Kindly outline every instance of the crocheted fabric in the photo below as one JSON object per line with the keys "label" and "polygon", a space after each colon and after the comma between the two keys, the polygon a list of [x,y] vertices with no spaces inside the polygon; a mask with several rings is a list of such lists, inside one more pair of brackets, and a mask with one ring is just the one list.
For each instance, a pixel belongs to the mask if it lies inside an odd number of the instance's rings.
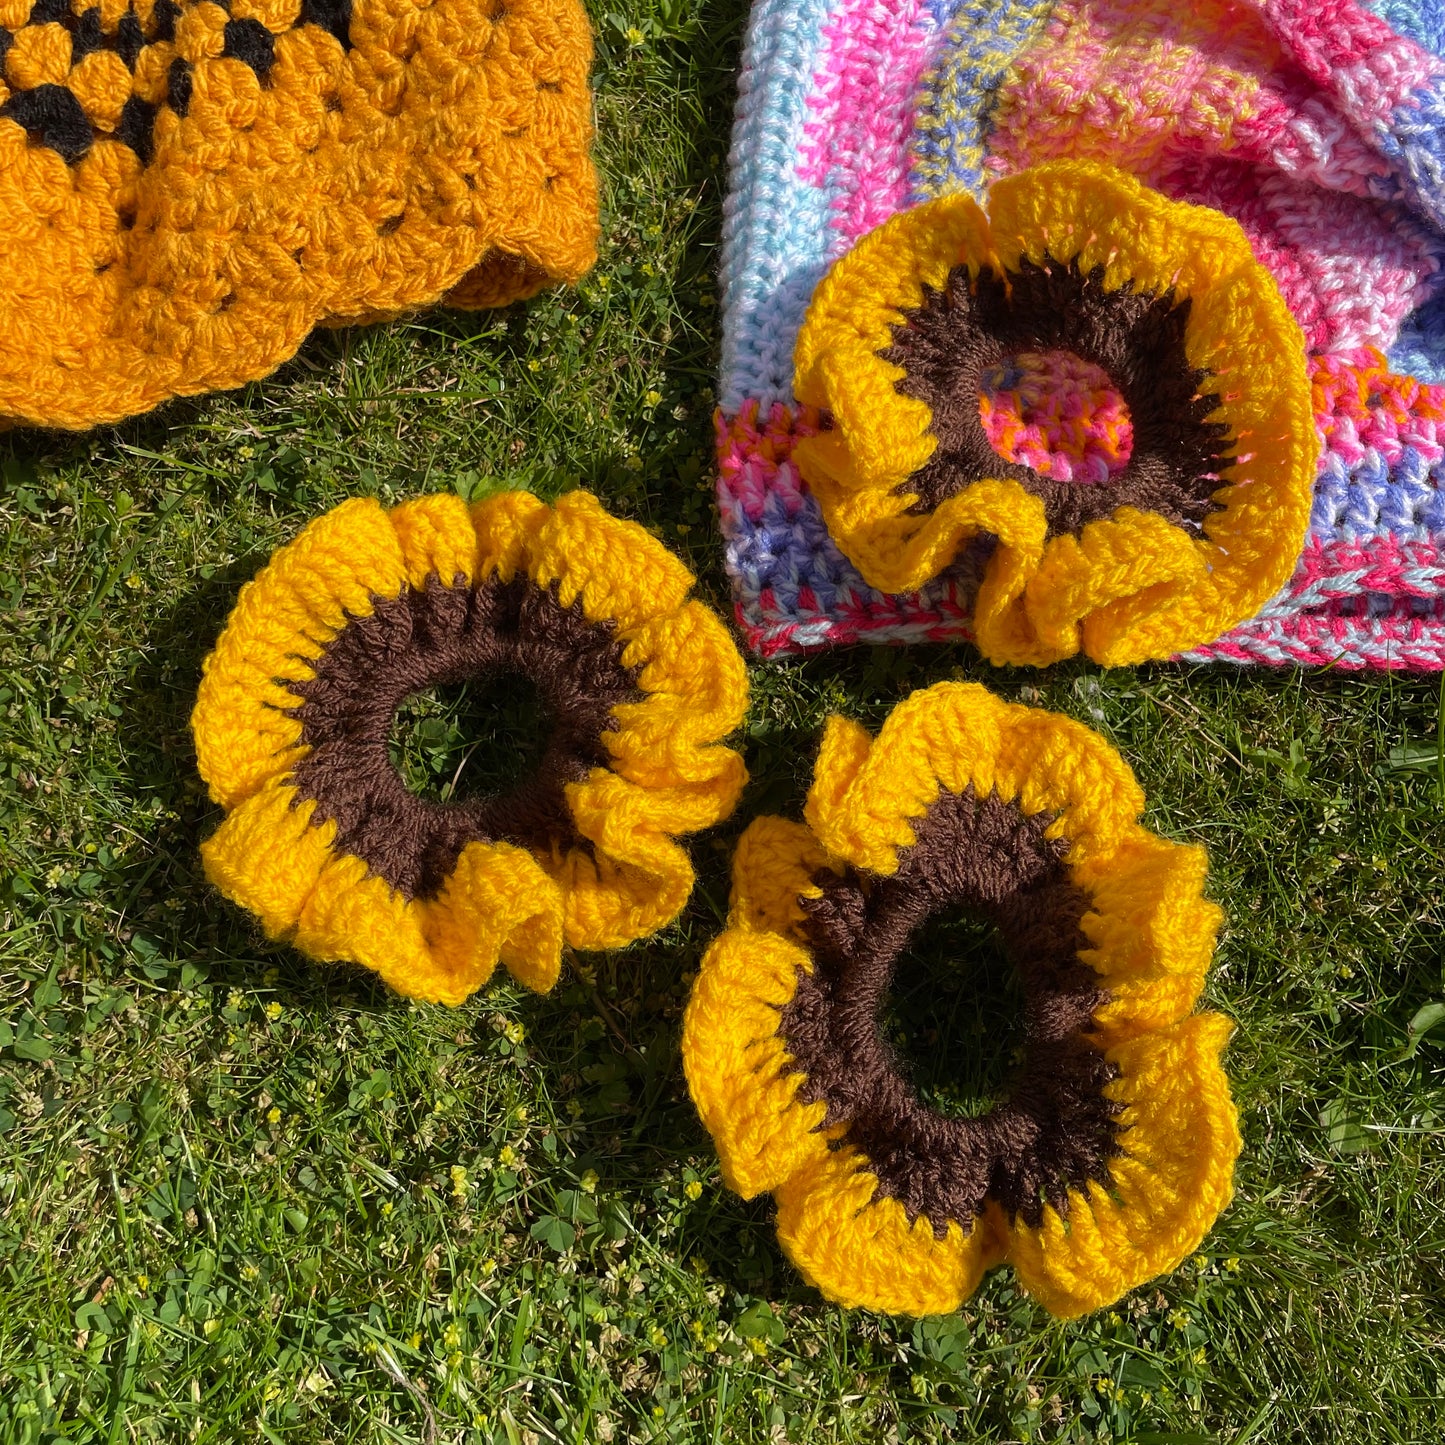
{"label": "crocheted fabric", "polygon": [[[872,587],[836,543],[792,455],[795,445],[818,432],[819,416],[793,393],[794,348],[809,302],[826,270],[866,234],[904,208],[960,193],[985,203],[992,181],[1053,159],[1096,160],[1122,167],[1167,197],[1215,207],[1237,222],[1289,305],[1309,344],[1319,456],[1310,526],[1289,580],[1250,617],[1186,655],[1199,659],[1425,669],[1445,667],[1445,531],[1437,421],[1445,402],[1445,232],[1445,138],[1439,6],[1381,2],[1404,34],[1351,0],[1204,0],[906,0],[886,7],[859,0],[759,0],[751,15],[734,137],[723,263],[724,335],[718,418],[719,500],[740,621],[752,646],[764,655],[855,641],[906,642],[970,638],[987,549],[967,550],[938,578],[903,593]],[[1047,455],[1051,475],[1073,483],[1119,461],[1132,422],[1109,381],[1079,370],[1080,359],[1026,346],[980,382],[980,421],[1003,460],[1031,467]]]}
{"label": "crocheted fabric", "polygon": [[[1138,662],[1211,640],[1256,610],[1290,575],[1305,529],[1318,450],[1301,332],[1237,225],[1214,210],[1170,202],[1114,168],[1062,161],[1000,179],[990,190],[988,215],[965,194],[919,204],[876,228],[834,265],[813,296],[796,344],[794,389],[800,401],[828,416],[828,429],[799,441],[793,454],[836,543],[869,584],[893,593],[912,590],[938,575],[962,548],[989,539],[972,615],[976,642],[995,663],[1047,664],[1083,649],[1104,664]],[[1128,457],[1102,484],[1044,475],[998,455],[982,423],[980,400],[986,367],[1012,363],[1026,345],[1058,359],[1058,379],[1091,381],[1092,364],[1128,419]]]}
{"label": "crocheted fabric", "polygon": [[598,198],[591,162],[590,31],[579,0],[199,0],[0,0],[0,421],[80,428],[146,410],[170,396],[232,387],[264,375],[290,356],[315,324],[366,321],[440,300],[459,307],[498,306],[584,272],[594,257]]}
{"label": "crocheted fabric", "polygon": [[[1230,1197],[1241,1136],[1219,1057],[1232,1026],[1221,1014],[1195,1013],[1221,915],[1202,895],[1205,853],[1158,838],[1137,822],[1145,801],[1126,764],[1103,739],[1070,719],[1002,702],[977,685],[945,683],[915,694],[895,709],[876,738],[842,717],[829,719],[806,807],[807,826],[767,816],[752,823],[737,847],[728,929],[706,953],[685,1018],[683,1053],[691,1094],[717,1146],[725,1181],[745,1197],[773,1192],[782,1247],[810,1282],[837,1302],[916,1315],[955,1310],[989,1268],[1006,1261],[1044,1307],[1063,1317],[1101,1308],[1194,1251]],[[921,1100],[881,1032],[893,976],[909,972],[908,939],[931,915],[962,909],[992,922],[1023,987],[1024,1058],[1004,1099],[978,1118],[948,1114]]]}
{"label": "crocheted fabric", "polygon": [[[557,979],[563,942],[581,950],[617,947],[651,934],[675,917],[693,888],[693,866],[675,839],[729,815],[746,777],[740,756],[717,741],[740,723],[747,704],[746,670],[723,622],[688,594],[693,576],[640,526],[610,518],[591,495],[576,491],[549,508],[527,493],[502,493],[470,508],[454,495],[430,496],[385,511],[372,499],[353,499],[307,526],[245,589],[206,667],[192,721],[201,774],[228,817],[201,849],[208,875],[221,891],[257,916],[266,930],[316,959],[360,962],[405,995],[457,1004],[486,982],[500,959],[522,983],[544,991]],[[511,675],[531,678],[549,711],[553,729],[537,773],[508,794],[437,803],[411,793],[387,755],[391,721],[404,698],[436,685]]]}

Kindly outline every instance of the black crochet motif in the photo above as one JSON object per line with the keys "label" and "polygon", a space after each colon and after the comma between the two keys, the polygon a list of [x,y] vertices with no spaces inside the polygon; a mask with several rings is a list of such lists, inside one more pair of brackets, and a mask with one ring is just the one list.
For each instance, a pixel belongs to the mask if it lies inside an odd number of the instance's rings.
{"label": "black crochet motif", "polygon": [[[132,4],[110,31],[103,28],[101,9],[95,5],[76,13],[70,0],[36,0],[23,28],[57,24],[69,32],[72,68],[94,51],[112,50],[133,73],[146,45],[173,41],[182,9],[176,0],[157,0],[145,21]],[[97,130],[74,94],[65,84],[46,83],[18,90],[4,70],[17,35],[0,26],[0,76],[13,91],[0,107],[0,118],[12,120],[26,131],[29,143],[55,150],[69,165],[78,162],[106,132]],[[263,85],[267,85],[276,60],[275,35],[259,20],[247,16],[226,21],[222,56],[249,65]],[[145,166],[154,154],[154,126],[160,107],[133,94],[126,101],[111,137],[130,147]],[[303,0],[296,24],[317,26],[332,35],[344,49],[351,49],[352,0]],[[193,93],[192,66],[179,57],[169,67],[164,104],[181,116],[186,116]]]}
{"label": "black crochet motif", "polygon": [[45,145],[59,152],[68,163],[76,162],[89,150],[92,138],[92,128],[79,103],[71,91],[57,84],[43,84],[29,90],[18,92],[0,107],[0,115],[13,120],[24,128],[33,143]]}

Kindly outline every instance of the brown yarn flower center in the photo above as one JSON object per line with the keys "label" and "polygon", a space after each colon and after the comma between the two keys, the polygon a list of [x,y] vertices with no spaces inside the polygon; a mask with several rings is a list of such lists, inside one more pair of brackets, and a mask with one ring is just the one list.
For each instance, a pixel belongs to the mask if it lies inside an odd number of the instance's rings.
{"label": "brown yarn flower center", "polygon": [[[1093,1014],[1108,998],[1093,970],[1080,960],[1080,922],[1091,900],[1068,880],[1063,841],[1045,838],[1051,814],[1026,815],[994,794],[980,800],[971,789],[963,794],[944,793],[914,825],[915,840],[890,878],[820,874],[821,897],[805,901],[815,968],[799,978],[794,998],[782,1009],[780,1028],[795,1069],[805,1075],[800,1098],[827,1103],[826,1126],[847,1125],[840,1142],[857,1148],[879,1181],[878,1193],[903,1203],[910,1219],[924,1215],[941,1238],[950,1220],[969,1230],[990,1199],[1035,1228],[1046,1204],[1066,1214],[1068,1189],[1109,1182],[1108,1160],[1119,1155],[1117,1105],[1102,1092],[1117,1072],[1089,1037]],[[954,907],[978,912],[995,926],[1023,986],[1024,1061],[1004,1100],[977,1118],[951,1118],[922,1103],[880,1027],[896,964],[913,933],[931,916]]]}
{"label": "brown yarn flower center", "polygon": [[[292,772],[300,798],[316,800],[313,822],[336,821],[336,848],[354,854],[408,901],[437,894],[464,848],[472,841],[505,841],[543,853],[579,842],[564,789],[610,761],[603,734],[615,727],[614,708],[640,699],[636,668],[624,667],[612,624],[589,622],[577,602],[563,608],[553,588],[542,588],[528,578],[448,586],[433,575],[422,589],[408,588],[394,598],[377,600],[371,615],[350,620],[328,643],[309,681],[287,684],[304,701],[293,710],[309,752]],[[535,688],[553,725],[537,771],[507,792],[445,802],[424,799],[411,792],[387,752],[395,712],[406,698],[434,686],[524,676]]]}
{"label": "brown yarn flower center", "polygon": [[[922,306],[905,314],[882,358],[905,369],[896,389],[929,405],[938,446],[930,461],[899,488],[919,496],[913,510],[925,514],[975,482],[992,478],[1013,479],[1043,502],[1050,536],[1071,533],[1126,506],[1161,516],[1194,533],[1220,505],[1213,496],[1224,484],[1221,473],[1231,460],[1228,426],[1208,420],[1221,401],[1208,387],[1211,374],[1191,366],[1184,346],[1190,300],[1129,286],[1107,290],[1102,266],[1083,273],[1076,262],[1038,265],[1024,258],[1017,270],[1001,274],[985,269],[972,279],[966,267],[955,267],[942,291],[926,287]],[[980,419],[977,400],[990,372],[1020,353],[1067,352],[1099,368],[1123,399],[1133,428],[1128,462],[1102,485],[1082,486],[998,456]]]}

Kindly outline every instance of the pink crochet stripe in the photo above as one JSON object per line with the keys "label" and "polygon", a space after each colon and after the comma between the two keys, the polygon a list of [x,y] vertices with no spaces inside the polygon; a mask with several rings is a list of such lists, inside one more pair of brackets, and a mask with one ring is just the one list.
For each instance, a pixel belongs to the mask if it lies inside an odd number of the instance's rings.
{"label": "pink crochet stripe", "polygon": [[1406,315],[1428,295],[1436,267],[1424,228],[1397,225],[1373,203],[1223,158],[1196,167],[1183,166],[1160,180],[1160,188],[1173,197],[1227,212],[1242,224],[1257,259],[1270,270],[1314,352],[1340,352],[1368,345],[1389,346]]}
{"label": "pink crochet stripe", "polygon": [[908,195],[908,140],[911,133],[913,104],[925,63],[933,19],[924,0],[844,0],[828,20],[824,34],[824,65],[814,79],[808,106],[814,117],[806,124],[798,171],[805,181],[837,191],[830,203],[838,242],[831,250],[837,254],[902,208]]}
{"label": "pink crochet stripe", "polygon": [[749,400],[737,417],[727,419],[719,412],[715,418],[716,447],[719,471],[718,488],[723,505],[733,507],[754,524],[761,521],[770,497],[775,503],[785,494],[776,487],[778,470],[790,461],[792,445],[798,438],[815,434],[818,429],[816,416],[807,410],[797,415],[780,403],[774,403],[761,426],[758,421],[758,402]]}
{"label": "pink crochet stripe", "polygon": [[1388,671],[1437,672],[1445,670],[1445,624],[1419,621],[1405,625],[1383,620],[1368,632],[1311,618],[1302,618],[1283,623],[1262,620],[1237,630],[1221,642],[1188,655],[1188,661],[1220,661],[1257,665],[1327,667],[1337,671]]}
{"label": "pink crochet stripe", "polygon": [[[1257,665],[1328,667],[1340,671],[1400,671],[1423,672],[1445,670],[1445,622],[1426,619],[1380,619],[1368,629],[1344,619],[1297,617],[1285,619],[1263,619],[1241,626],[1216,643],[1187,655],[1190,662],[1219,661]],[[939,608],[897,619],[870,616],[854,621],[829,620],[824,633],[814,624],[782,620],[772,607],[764,609],[762,623],[749,618],[740,605],[736,609],[737,620],[751,650],[763,659],[858,643],[952,643],[971,639],[966,614]]]}
{"label": "pink crochet stripe", "polygon": [[1324,446],[1350,466],[1361,461],[1372,449],[1390,466],[1397,464],[1407,447],[1415,449],[1430,464],[1445,456],[1445,385],[1428,383],[1392,372],[1385,358],[1377,351],[1366,348],[1351,352],[1312,358],[1313,403]]}
{"label": "pink crochet stripe", "polygon": [[[1427,599],[1436,621],[1445,622],[1445,551],[1439,542],[1416,540],[1383,533],[1363,538],[1330,541],[1309,537],[1288,592],[1290,606],[1312,609],[1324,607],[1340,612],[1340,605],[1363,594],[1390,599],[1402,619],[1418,615],[1409,600]],[[1338,616],[1330,620],[1356,622],[1357,618]]]}
{"label": "pink crochet stripe", "polygon": [[1190,661],[1216,660],[1258,665],[1326,667],[1341,671],[1390,671],[1435,672],[1445,670],[1445,623],[1437,618],[1373,618],[1367,626],[1358,620],[1307,614],[1285,618],[1260,618],[1240,626],[1218,642],[1187,655]]}
{"label": "pink crochet stripe", "polygon": [[1019,353],[1007,364],[986,369],[979,388],[979,419],[995,453],[1009,461],[1021,463],[1044,475],[1085,485],[1102,484],[1125,468],[1132,453],[1133,431],[1126,403],[1102,369],[1065,351]]}
{"label": "pink crochet stripe", "polygon": [[1343,670],[1391,670],[1438,671],[1445,667],[1445,549],[1439,542],[1410,540],[1381,534],[1354,541],[1309,539],[1289,588],[1254,618],[1236,627],[1222,638],[1191,653],[1190,659],[1285,665],[1327,666]]}
{"label": "pink crochet stripe", "polygon": [[[901,611],[897,617],[879,615],[875,610],[859,611],[856,618],[829,617],[821,630],[817,624],[775,620],[756,623],[748,619],[740,604],[734,612],[750,648],[764,659],[865,642],[873,645],[947,643],[973,640],[967,609],[944,605],[925,610],[916,607]],[[762,614],[774,619],[780,615],[769,601]]]}
{"label": "pink crochet stripe", "polygon": [[1272,28],[1289,44],[1296,61],[1319,87],[1336,94],[1357,121],[1383,121],[1419,87],[1445,70],[1436,59],[1354,0],[1265,0],[1261,7]]}

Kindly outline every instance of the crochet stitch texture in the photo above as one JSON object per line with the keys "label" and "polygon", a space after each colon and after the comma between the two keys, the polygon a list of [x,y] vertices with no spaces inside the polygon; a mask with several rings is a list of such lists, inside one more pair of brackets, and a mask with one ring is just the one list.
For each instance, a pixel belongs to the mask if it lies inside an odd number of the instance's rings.
{"label": "crochet stitch texture", "polygon": [[[703,603],[688,598],[692,574],[641,527],[608,516],[591,495],[574,491],[551,508],[526,493],[500,493],[470,508],[454,495],[428,496],[385,511],[370,498],[346,502],[309,525],[245,588],[206,666],[192,720],[200,771],[227,818],[201,849],[208,876],[224,894],[256,915],[266,931],[320,961],[349,960],[371,968],[404,995],[457,1004],[486,983],[499,959],[526,986],[545,991],[557,980],[563,943],[579,949],[614,948],[651,934],[675,917],[692,890],[693,866],[676,839],[728,816],[747,777],[740,755],[718,741],[739,724],[747,704],[746,670],[724,625]],[[519,674],[534,681],[551,717],[551,734],[538,773],[507,794],[436,803],[410,793],[386,753],[391,720],[403,698],[436,685]]]}
{"label": "crochet stitch texture", "polygon": [[[1110,167],[1064,161],[1025,171],[994,184],[987,216],[969,196],[951,196],[904,211],[870,233],[832,267],[812,299],[796,344],[794,388],[800,400],[829,416],[829,429],[798,441],[794,454],[837,544],[871,584],[895,593],[917,588],[977,539],[993,539],[973,608],[977,645],[995,663],[1047,664],[1083,650],[1106,664],[1143,661],[1208,641],[1258,608],[1290,574],[1304,532],[1317,450],[1302,335],[1237,225],[1214,211],[1172,203]],[[1128,458],[1099,484],[1048,477],[999,456],[982,423],[980,399],[986,365],[1013,364],[1025,345],[1106,369],[1105,387],[1117,381],[1132,430]]]}
{"label": "crochet stitch texture", "polygon": [[[1102,1307],[1191,1254],[1229,1200],[1241,1136],[1219,1057],[1233,1026],[1219,1013],[1195,1013],[1221,915],[1202,895],[1205,853],[1159,838],[1137,822],[1145,800],[1122,758],[1101,737],[1067,718],[1003,702],[975,684],[939,683],[897,706],[877,736],[837,716],[826,727],[802,824],[771,816],[754,820],[737,846],[728,928],[706,953],[684,1021],[683,1057],[692,1097],[717,1146],[725,1182],[745,1197],[774,1193],[781,1246],[810,1281],[835,1302],[917,1315],[955,1310],[989,1268],[1009,1261],[1023,1286],[1054,1314],[1069,1317]],[[931,915],[963,908],[993,923],[1024,988],[1024,1058],[1005,1097],[980,1117],[952,1117],[921,1101],[880,1031],[892,975],[909,970],[908,938]]]}
{"label": "crochet stitch texture", "polygon": [[[1381,3],[1390,23],[1349,0],[1179,6],[1159,0],[909,0],[883,7],[860,0],[759,0],[750,18],[733,140],[723,262],[723,350],[718,413],[718,495],[740,624],[763,655],[858,641],[907,642],[969,638],[987,552],[966,552],[939,578],[906,593],[873,588],[837,546],[793,456],[796,444],[816,433],[820,418],[792,392],[793,350],[809,299],[829,266],[862,236],[905,207],[961,192],[984,202],[992,180],[1050,160],[1102,159],[1174,198],[1208,205],[1235,219],[1286,299],[1309,342],[1320,453],[1311,523],[1290,579],[1249,618],[1188,655],[1250,663],[1437,669],[1445,664],[1445,552],[1437,430],[1445,336],[1441,169],[1444,79],[1438,7]],[[1071,418],[1111,404],[1096,384],[1039,408],[1043,360],[1022,362],[982,388],[981,407],[1037,434],[1031,451],[1014,451],[1000,430],[1005,459],[1065,458],[1072,477],[1093,443]]]}
{"label": "crochet stitch texture", "polygon": [[264,375],[291,356],[313,326],[373,320],[437,301],[468,308],[502,305],[583,273],[594,259],[598,197],[591,163],[590,30],[578,0],[86,0],[0,0],[0,420],[79,429],[146,410],[169,397],[235,386]]}

